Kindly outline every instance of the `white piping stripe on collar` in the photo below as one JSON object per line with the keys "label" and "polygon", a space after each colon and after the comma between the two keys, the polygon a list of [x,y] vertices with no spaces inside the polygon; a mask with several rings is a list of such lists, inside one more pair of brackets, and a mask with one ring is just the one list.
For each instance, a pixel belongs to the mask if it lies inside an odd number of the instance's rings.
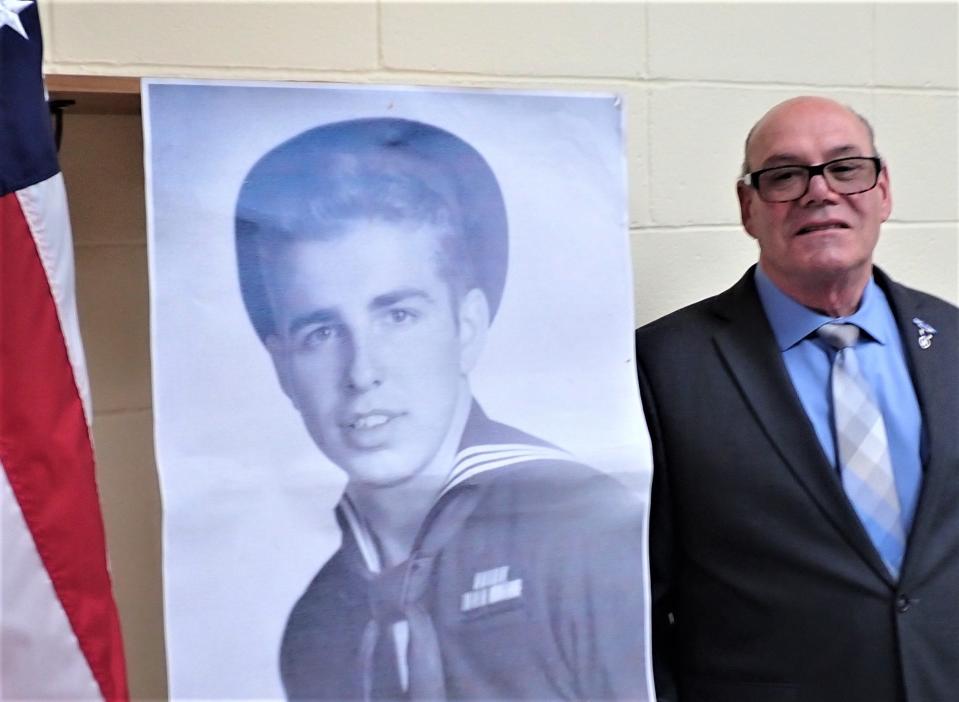
{"label": "white piping stripe on collar", "polygon": [[[468,447],[459,452],[446,484],[437,496],[437,500],[457,485],[479,474],[519,463],[541,460],[572,460],[571,455],[561,449],[525,444],[488,444]],[[371,536],[348,495],[344,493],[340,505],[364,563],[370,572],[376,574],[381,572],[382,566],[378,551]]]}
{"label": "white piping stripe on collar", "polygon": [[447,482],[451,481],[464,471],[482,463],[514,457],[519,458],[525,457],[534,460],[538,457],[545,459],[570,459],[570,455],[559,449],[528,445],[509,445],[508,448],[489,448],[483,452],[478,454],[474,452],[469,456],[458,456]]}
{"label": "white piping stripe on collar", "polygon": [[516,444],[504,445],[487,445],[483,447],[471,447],[461,452],[460,456],[477,453],[477,448],[485,451],[480,455],[475,455],[470,458],[458,460],[446,484],[440,494],[441,496],[464,481],[483,473],[519,463],[541,460],[572,460],[570,454],[559,449],[530,445]]}
{"label": "white piping stripe on collar", "polygon": [[497,444],[478,444],[469,446],[460,450],[457,454],[454,463],[458,464],[459,462],[468,457],[481,453],[490,453],[512,451],[556,451],[560,450],[553,447],[524,443],[518,443],[508,444],[501,443]]}
{"label": "white piping stripe on collar", "polygon": [[381,572],[382,568],[380,558],[371,536],[364,525],[348,495],[344,494],[340,504],[346,519],[367,569],[372,573],[377,574]]}

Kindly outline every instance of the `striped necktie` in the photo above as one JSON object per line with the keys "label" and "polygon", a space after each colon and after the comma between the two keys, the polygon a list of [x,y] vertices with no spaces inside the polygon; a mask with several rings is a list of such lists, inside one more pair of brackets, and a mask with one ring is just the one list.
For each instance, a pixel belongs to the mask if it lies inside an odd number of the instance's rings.
{"label": "striped necktie", "polygon": [[897,580],[905,549],[905,535],[902,523],[901,509],[892,469],[885,424],[870,387],[860,370],[854,348],[861,330],[853,324],[830,323],[821,327],[816,333],[836,351],[831,368],[831,388],[838,461],[843,486],[849,500],[892,576]]}

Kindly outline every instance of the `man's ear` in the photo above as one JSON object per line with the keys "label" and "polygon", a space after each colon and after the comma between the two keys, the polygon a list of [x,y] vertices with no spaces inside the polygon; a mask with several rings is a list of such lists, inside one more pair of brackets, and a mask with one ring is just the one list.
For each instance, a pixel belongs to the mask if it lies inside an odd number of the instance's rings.
{"label": "man's ear", "polygon": [[460,369],[464,375],[469,373],[475,366],[484,347],[490,322],[489,306],[485,295],[479,288],[473,288],[466,293],[461,300],[458,307],[458,325],[460,348]]}
{"label": "man's ear", "polygon": [[269,335],[264,339],[264,343],[270,354],[278,380],[283,391],[291,401],[295,408],[299,410],[292,380],[292,373],[290,353],[286,344],[276,335]]}
{"label": "man's ear", "polygon": [[754,238],[756,238],[751,228],[752,223],[751,212],[752,196],[754,193],[753,189],[748,186],[741,181],[738,181],[736,186],[738,199],[740,208],[741,221],[744,228],[747,233]]}
{"label": "man's ear", "polygon": [[880,213],[882,222],[887,221],[891,213],[893,203],[892,200],[889,171],[888,167],[884,163],[882,169],[879,175],[877,186],[881,194],[881,206]]}

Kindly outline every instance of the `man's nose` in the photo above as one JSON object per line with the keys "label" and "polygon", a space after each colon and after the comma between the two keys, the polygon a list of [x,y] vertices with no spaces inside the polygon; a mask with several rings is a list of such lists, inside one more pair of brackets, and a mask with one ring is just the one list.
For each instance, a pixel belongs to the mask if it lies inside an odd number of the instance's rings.
{"label": "man's nose", "polygon": [[835,201],[839,196],[831,187],[826,179],[825,174],[818,174],[811,177],[806,192],[802,198],[803,202],[816,203],[826,201]]}
{"label": "man's nose", "polygon": [[376,360],[377,352],[375,340],[359,335],[353,335],[350,341],[350,347],[345,376],[345,383],[348,390],[355,392],[363,392],[377,386],[382,383],[380,367]]}

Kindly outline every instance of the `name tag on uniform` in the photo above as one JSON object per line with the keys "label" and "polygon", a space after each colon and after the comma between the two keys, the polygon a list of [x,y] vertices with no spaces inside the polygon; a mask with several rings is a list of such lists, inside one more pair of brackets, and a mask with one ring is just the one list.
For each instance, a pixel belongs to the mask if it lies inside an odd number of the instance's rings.
{"label": "name tag on uniform", "polygon": [[509,565],[478,572],[473,575],[472,589],[462,594],[461,599],[461,612],[467,612],[505,601],[521,597],[523,582],[521,578],[509,579]]}

